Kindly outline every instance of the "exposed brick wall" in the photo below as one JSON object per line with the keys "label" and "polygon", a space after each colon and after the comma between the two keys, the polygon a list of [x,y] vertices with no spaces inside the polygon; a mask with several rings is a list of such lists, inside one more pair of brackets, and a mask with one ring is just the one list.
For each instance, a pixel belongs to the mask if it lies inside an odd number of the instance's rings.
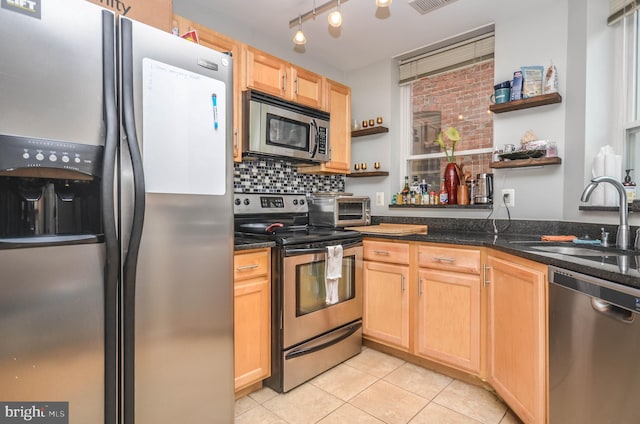
{"label": "exposed brick wall", "polygon": [[[461,139],[456,145],[456,151],[483,148],[491,148],[493,144],[493,116],[488,110],[494,83],[494,62],[491,60],[441,74],[424,78],[413,83],[413,112],[441,112],[441,128],[445,129],[452,125],[460,131]],[[465,157],[464,161],[469,169],[473,161],[473,173],[490,172],[489,163],[492,155],[486,154],[476,158]],[[443,168],[447,162],[443,160]]]}

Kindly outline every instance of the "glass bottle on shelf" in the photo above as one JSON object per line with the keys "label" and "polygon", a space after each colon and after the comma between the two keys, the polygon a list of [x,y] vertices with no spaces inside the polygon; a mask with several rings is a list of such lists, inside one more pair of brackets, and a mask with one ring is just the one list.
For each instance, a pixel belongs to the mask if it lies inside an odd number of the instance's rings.
{"label": "glass bottle on shelf", "polygon": [[439,204],[448,204],[448,192],[446,188],[445,187],[445,180],[446,179],[442,178],[440,184],[440,189],[438,194],[439,200]]}
{"label": "glass bottle on shelf", "polygon": [[410,196],[410,189],[408,176],[405,176],[405,181],[404,186],[401,192],[403,199],[403,204],[409,204]]}

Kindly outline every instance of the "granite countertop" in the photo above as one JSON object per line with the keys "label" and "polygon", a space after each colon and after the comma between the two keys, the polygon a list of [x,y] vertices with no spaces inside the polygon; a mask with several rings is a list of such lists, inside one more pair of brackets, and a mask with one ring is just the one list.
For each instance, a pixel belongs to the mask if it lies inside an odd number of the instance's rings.
{"label": "granite countertop", "polygon": [[241,251],[262,248],[268,248],[275,247],[276,243],[272,241],[262,240],[258,241],[254,239],[235,236],[234,240],[234,249],[237,253],[237,251]]}
{"label": "granite countertop", "polygon": [[[593,224],[576,222],[516,220],[509,221],[497,220],[493,223],[488,219],[457,219],[418,217],[395,217],[373,216],[372,225],[385,222],[428,225],[428,234],[424,235],[391,236],[385,235],[363,235],[367,237],[401,240],[452,244],[495,248],[501,251],[541,263],[551,265],[640,289],[640,251],[627,250],[623,257],[611,256],[577,256],[546,252],[535,249],[531,242],[541,241],[541,235],[573,235],[598,239],[602,228],[615,236],[617,226],[607,224]],[[276,247],[273,241],[258,241],[249,238],[235,237],[235,251],[269,247]],[[498,229],[498,236],[494,235],[492,230],[495,224]],[[635,233],[636,228],[632,227],[630,232]],[[563,245],[575,245],[569,241]]]}
{"label": "granite countertop", "polygon": [[[548,265],[552,265],[640,289],[640,271],[636,268],[640,267],[640,251],[624,251],[627,263],[615,256],[597,256],[589,257],[568,255],[541,251],[535,249],[535,242],[541,242],[541,235],[523,234],[500,234],[495,236],[491,233],[444,231],[442,232],[431,232],[426,235],[393,236],[379,235],[363,235],[371,238],[453,244],[470,246],[489,247],[511,254]],[[544,242],[544,245],[571,246],[583,246],[570,242]],[[617,249],[611,248],[611,252],[621,252]]]}

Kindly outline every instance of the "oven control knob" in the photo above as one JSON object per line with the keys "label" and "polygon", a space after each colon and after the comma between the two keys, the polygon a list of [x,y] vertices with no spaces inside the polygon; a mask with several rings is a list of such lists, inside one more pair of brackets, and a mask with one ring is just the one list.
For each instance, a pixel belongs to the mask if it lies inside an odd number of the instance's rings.
{"label": "oven control knob", "polygon": [[235,205],[239,205],[238,206],[241,204],[241,200],[237,198],[234,200]]}
{"label": "oven control knob", "polygon": [[245,198],[243,203],[248,206],[250,204],[250,200],[247,198]]}
{"label": "oven control knob", "polygon": [[304,205],[305,204],[305,200],[301,199],[300,201],[300,205]]}
{"label": "oven control knob", "polygon": [[292,205],[298,205],[298,200],[297,199],[293,199],[292,203],[294,204]]}

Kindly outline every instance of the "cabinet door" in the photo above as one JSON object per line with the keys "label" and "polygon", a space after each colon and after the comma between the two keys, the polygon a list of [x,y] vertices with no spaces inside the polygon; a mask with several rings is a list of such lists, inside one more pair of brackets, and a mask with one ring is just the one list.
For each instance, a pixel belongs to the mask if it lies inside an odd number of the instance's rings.
{"label": "cabinet door", "polygon": [[233,140],[234,162],[241,162],[242,158],[242,136],[241,132],[242,128],[242,91],[244,88],[244,70],[242,54],[242,43],[226,36],[218,33],[204,26],[188,20],[178,15],[174,15],[174,20],[178,23],[179,31],[181,34],[191,30],[197,31],[200,44],[214,50],[231,54],[233,62],[233,117],[234,135]]}
{"label": "cabinet door", "polygon": [[246,59],[246,77],[247,87],[252,88],[270,94],[284,98],[289,94],[286,90],[287,80],[290,76],[287,75],[287,63],[282,60],[253,48],[247,46],[245,55]]}
{"label": "cabinet door", "polygon": [[296,102],[311,107],[318,109],[324,109],[324,80],[322,76],[301,68],[292,67],[290,72],[291,74],[291,82],[292,84],[291,91],[293,95],[292,99]]}
{"label": "cabinet door", "polygon": [[363,332],[364,336],[382,343],[408,351],[409,341],[409,267],[405,266],[365,261],[363,276],[364,285],[363,320]]}
{"label": "cabinet door", "polygon": [[425,269],[420,269],[418,275],[418,307],[417,338],[415,346],[416,354],[478,374],[480,366],[480,277],[475,275]]}
{"label": "cabinet door", "polygon": [[270,376],[270,293],[270,284],[266,277],[236,282],[234,290],[234,322],[235,390],[241,389]]}
{"label": "cabinet door", "polygon": [[526,423],[544,423],[546,419],[546,395],[547,391],[546,376],[547,325],[546,316],[546,300],[547,266],[496,252],[488,255],[487,262],[488,266],[489,328],[489,376],[490,382],[497,392]]}

